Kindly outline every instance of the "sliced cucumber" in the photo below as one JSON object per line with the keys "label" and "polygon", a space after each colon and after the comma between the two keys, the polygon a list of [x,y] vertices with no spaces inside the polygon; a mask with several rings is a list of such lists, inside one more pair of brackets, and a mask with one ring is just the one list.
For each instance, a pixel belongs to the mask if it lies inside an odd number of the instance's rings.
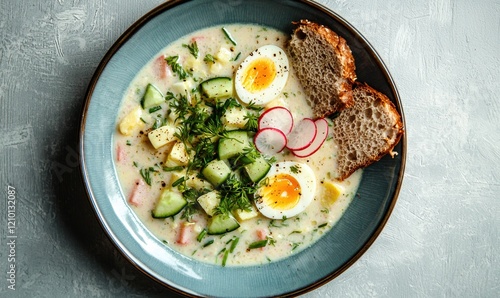
{"label": "sliced cucumber", "polygon": [[231,77],[216,77],[207,80],[201,83],[201,91],[204,96],[211,99],[219,99],[219,98],[232,96],[233,92],[233,83]]}
{"label": "sliced cucumber", "polygon": [[217,187],[221,184],[228,178],[231,173],[231,170],[224,160],[214,160],[209,162],[202,171],[203,176],[213,185]]}
{"label": "sliced cucumber", "polygon": [[152,216],[155,218],[164,218],[173,216],[180,212],[187,204],[187,200],[180,193],[174,192],[170,190],[166,190],[162,192],[162,193],[155,207],[152,212]]}
{"label": "sliced cucumber", "polygon": [[213,235],[217,235],[226,233],[235,230],[240,227],[240,225],[236,219],[232,216],[227,214],[218,214],[210,218],[207,230],[208,234]]}
{"label": "sliced cucumber", "polygon": [[143,109],[146,109],[155,106],[157,106],[165,102],[164,96],[160,90],[155,86],[151,84],[148,84],[144,95],[141,101],[141,105]]}
{"label": "sliced cucumber", "polygon": [[271,167],[271,166],[266,160],[264,157],[260,156],[252,163],[248,164],[244,166],[245,172],[250,180],[255,183],[256,182],[260,181],[269,171]]}
{"label": "sliced cucumber", "polygon": [[238,130],[236,131],[230,131],[227,133],[227,137],[219,139],[218,149],[219,159],[228,159],[236,156],[240,154],[244,153],[244,149],[250,146],[247,131]]}

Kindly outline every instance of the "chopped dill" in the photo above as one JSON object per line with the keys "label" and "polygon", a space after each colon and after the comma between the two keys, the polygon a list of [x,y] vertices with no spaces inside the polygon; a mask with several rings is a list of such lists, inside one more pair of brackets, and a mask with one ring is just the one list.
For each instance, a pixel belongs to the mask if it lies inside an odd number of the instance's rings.
{"label": "chopped dill", "polygon": [[148,185],[151,186],[152,181],[151,176],[151,168],[144,168],[140,170],[140,174],[141,176]]}
{"label": "chopped dill", "polygon": [[187,200],[187,205],[184,207],[183,212],[181,218],[186,219],[189,223],[191,220],[192,216],[198,212],[197,205],[197,198],[203,194],[203,191],[199,191],[193,188],[186,188],[182,193],[183,197]]}
{"label": "chopped dill", "polygon": [[198,58],[199,51],[196,40],[189,44],[183,44],[182,46],[188,49],[191,54],[194,58]]}
{"label": "chopped dill", "polygon": [[253,185],[248,185],[244,183],[240,180],[232,173],[229,178],[219,186],[219,190],[221,194],[221,200],[219,205],[215,209],[217,214],[227,214],[232,211],[238,209],[249,211],[251,207],[251,199],[253,199],[253,193],[255,193],[256,187]]}
{"label": "chopped dill", "polygon": [[296,174],[300,172],[300,167],[297,165],[292,165],[294,166],[290,166],[290,171],[295,174]]}
{"label": "chopped dill", "polygon": [[246,119],[247,121],[244,128],[249,131],[253,131],[256,132],[258,128],[258,123],[259,115],[255,113],[250,112],[246,112],[248,113],[244,116],[245,121]]}
{"label": "chopped dill", "polygon": [[214,63],[216,62],[216,58],[212,55],[210,54],[206,54],[203,60],[204,62],[209,63]]}
{"label": "chopped dill", "polygon": [[175,55],[177,56],[170,56],[165,58],[166,63],[171,67],[172,71],[178,75],[180,80],[183,80],[187,78],[190,74],[183,68],[181,64],[178,63],[179,56]]}

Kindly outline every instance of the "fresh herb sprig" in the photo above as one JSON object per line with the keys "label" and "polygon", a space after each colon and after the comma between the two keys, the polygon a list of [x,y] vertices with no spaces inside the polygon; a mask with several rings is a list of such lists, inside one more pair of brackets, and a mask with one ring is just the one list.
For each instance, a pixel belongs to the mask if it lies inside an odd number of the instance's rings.
{"label": "fresh herb sprig", "polygon": [[218,188],[221,194],[221,200],[219,205],[215,209],[215,214],[227,214],[232,211],[239,209],[248,211],[251,210],[251,201],[256,190],[256,186],[251,184],[247,184],[243,182],[239,179],[233,174]]}
{"label": "fresh herb sprig", "polygon": [[156,172],[156,170],[152,167],[148,167],[150,168],[143,168],[139,171],[141,176],[148,185],[151,186],[152,182],[151,172]]}
{"label": "fresh herb sprig", "polygon": [[197,204],[197,198],[202,195],[203,192],[201,192],[193,188],[188,188],[182,192],[183,197],[187,200],[187,204],[183,210],[183,212],[181,216],[181,218],[188,220],[186,221],[191,221],[193,215],[197,213],[198,212],[196,204]]}
{"label": "fresh herb sprig", "polygon": [[196,41],[194,41],[188,44],[183,44],[182,46],[188,49],[190,53],[194,58],[198,58],[199,52],[198,46]]}
{"label": "fresh herb sprig", "polygon": [[212,55],[210,54],[206,54],[203,60],[205,61],[203,62],[210,63],[215,63],[217,59]]}
{"label": "fresh herb sprig", "polygon": [[165,58],[166,63],[171,67],[172,71],[178,75],[180,80],[183,80],[190,76],[190,73],[187,72],[178,61],[179,57],[178,55],[174,56],[170,56]]}

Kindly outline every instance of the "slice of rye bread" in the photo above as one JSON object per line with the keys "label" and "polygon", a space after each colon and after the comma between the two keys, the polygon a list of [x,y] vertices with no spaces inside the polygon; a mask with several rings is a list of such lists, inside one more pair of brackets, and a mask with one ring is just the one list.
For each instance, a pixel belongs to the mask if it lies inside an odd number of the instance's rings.
{"label": "slice of rye bread", "polygon": [[337,156],[338,174],[337,179],[342,181],[348,177],[355,171],[360,168],[365,167],[376,161],[380,160],[383,156],[389,153],[394,154],[393,150],[401,138],[404,132],[402,120],[400,115],[393,104],[387,96],[364,83],[356,83],[353,89],[354,104],[351,108],[343,110],[338,117],[333,120],[333,127],[334,137],[338,146],[338,158]]}
{"label": "slice of rye bread", "polygon": [[351,106],[354,104],[351,92],[353,83],[356,79],[355,64],[353,56],[350,49],[345,40],[330,29],[322,25],[306,20],[292,23],[298,27],[296,27],[287,45],[287,49],[294,69],[300,82],[304,88],[314,112],[315,117],[319,118],[328,116]]}

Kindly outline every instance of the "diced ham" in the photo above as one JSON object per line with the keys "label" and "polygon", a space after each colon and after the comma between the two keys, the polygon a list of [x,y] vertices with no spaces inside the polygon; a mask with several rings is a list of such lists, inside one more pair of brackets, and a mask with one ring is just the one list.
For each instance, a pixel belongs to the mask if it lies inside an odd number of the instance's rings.
{"label": "diced ham", "polygon": [[267,238],[268,234],[268,230],[266,229],[258,229],[257,231],[256,229],[257,238],[260,240],[265,240]]}
{"label": "diced ham", "polygon": [[[261,229],[256,230],[256,232],[258,240],[265,240],[267,237],[269,233],[268,229],[263,228]],[[265,247],[262,247],[258,249],[262,250],[261,251],[265,249]]]}
{"label": "diced ham", "polygon": [[171,71],[167,64],[165,60],[165,55],[160,55],[156,60],[154,64],[154,72],[159,79],[166,79],[171,73]]}
{"label": "diced ham", "polygon": [[117,145],[116,152],[116,158],[118,162],[121,162],[126,160],[126,155],[125,151],[121,145]]}
{"label": "diced ham", "polygon": [[145,182],[141,179],[137,179],[130,195],[129,198],[128,202],[132,205],[137,207],[142,205],[143,202],[148,190],[148,188]]}
{"label": "diced ham", "polygon": [[195,41],[197,42],[201,40],[205,39],[205,36],[196,36],[192,38],[193,43]]}
{"label": "diced ham", "polygon": [[188,244],[192,238],[193,230],[193,223],[184,222],[179,225],[179,228],[176,243],[182,245]]}

